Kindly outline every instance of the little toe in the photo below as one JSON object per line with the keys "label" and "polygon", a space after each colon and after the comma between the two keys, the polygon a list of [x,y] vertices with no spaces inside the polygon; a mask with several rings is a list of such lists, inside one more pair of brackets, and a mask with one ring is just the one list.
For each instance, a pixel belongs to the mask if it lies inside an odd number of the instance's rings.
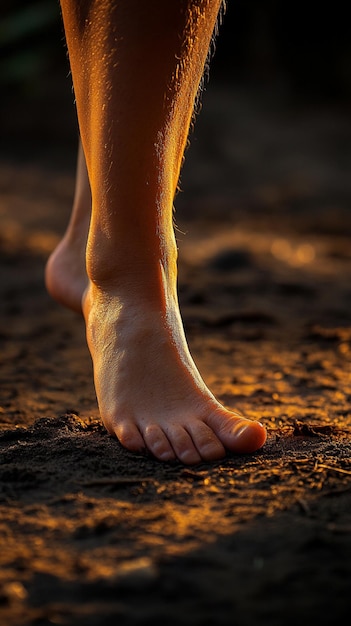
{"label": "little toe", "polygon": [[146,427],[143,433],[144,440],[147,448],[157,459],[164,461],[168,461],[175,460],[176,456],[172,447],[167,437],[161,428],[157,425],[153,424]]}
{"label": "little toe", "polygon": [[177,457],[182,463],[189,465],[197,464],[201,462],[201,457],[198,452],[190,435],[181,425],[174,424],[167,430],[167,434]]}
{"label": "little toe", "polygon": [[193,441],[201,458],[206,461],[212,461],[220,459],[224,457],[226,453],[225,448],[211,428],[201,421],[195,421],[187,425],[187,429],[192,438]]}
{"label": "little toe", "polygon": [[132,422],[125,423],[121,421],[114,429],[115,434],[122,445],[127,449],[134,452],[139,452],[145,449],[145,444],[140,432],[137,426]]}

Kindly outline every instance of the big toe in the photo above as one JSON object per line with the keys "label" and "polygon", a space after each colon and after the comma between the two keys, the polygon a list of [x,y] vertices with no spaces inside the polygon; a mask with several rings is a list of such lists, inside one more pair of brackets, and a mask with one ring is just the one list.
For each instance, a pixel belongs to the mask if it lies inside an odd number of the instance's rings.
{"label": "big toe", "polygon": [[216,420],[217,424],[214,427],[218,437],[227,450],[239,454],[252,453],[260,448],[264,445],[267,436],[265,427],[259,422],[250,420],[241,417],[233,416],[231,413],[230,417],[222,416]]}
{"label": "big toe", "polygon": [[233,452],[238,453],[251,453],[257,450],[263,446],[266,440],[266,430],[261,423],[244,419],[231,428],[231,442],[229,442],[228,449]]}

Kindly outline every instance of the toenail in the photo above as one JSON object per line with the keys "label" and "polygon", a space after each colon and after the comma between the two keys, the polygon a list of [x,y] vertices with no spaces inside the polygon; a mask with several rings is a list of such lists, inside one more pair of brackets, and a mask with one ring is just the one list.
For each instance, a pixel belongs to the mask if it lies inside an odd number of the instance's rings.
{"label": "toenail", "polygon": [[245,422],[242,426],[237,429],[235,433],[236,438],[240,439],[245,433],[247,430],[251,428],[251,423],[249,423]]}
{"label": "toenail", "polygon": [[160,460],[165,461],[175,460],[174,459],[174,455],[171,451],[167,451],[163,453],[159,455],[158,455]]}

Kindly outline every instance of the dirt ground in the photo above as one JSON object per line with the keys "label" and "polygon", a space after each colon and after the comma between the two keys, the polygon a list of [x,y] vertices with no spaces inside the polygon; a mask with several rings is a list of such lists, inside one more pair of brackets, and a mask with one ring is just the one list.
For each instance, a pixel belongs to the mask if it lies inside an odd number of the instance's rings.
{"label": "dirt ground", "polygon": [[191,350],[207,383],[223,403],[267,424],[269,436],[264,449],[250,456],[229,456],[221,462],[187,468],[128,453],[105,432],[99,421],[82,321],[50,300],[43,287],[44,262],[64,229],[72,200],[74,177],[72,150],[60,161],[51,146],[29,158],[31,147],[0,157],[0,249],[1,271],[0,324],[1,351],[0,622],[3,626],[58,625],[96,626],[157,624],[267,626],[340,623],[348,613],[351,578],[351,167],[349,114],[339,106],[284,104],[279,97],[258,99],[252,94],[209,88],[182,176],[182,192],[176,200],[180,266],[180,299]]}

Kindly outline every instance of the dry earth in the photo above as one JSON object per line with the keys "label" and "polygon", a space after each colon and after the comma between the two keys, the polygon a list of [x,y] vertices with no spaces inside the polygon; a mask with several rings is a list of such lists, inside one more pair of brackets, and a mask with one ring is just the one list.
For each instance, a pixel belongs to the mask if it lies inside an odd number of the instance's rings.
{"label": "dry earth", "polygon": [[0,325],[1,350],[0,619],[5,626],[42,626],[52,624],[95,626],[157,624],[267,626],[340,623],[349,610],[351,575],[351,232],[350,129],[345,111],[311,105],[303,108],[218,89],[207,94],[182,178],[185,192],[178,197],[181,303],[191,349],[207,382],[222,402],[266,423],[270,435],[264,449],[251,456],[231,456],[219,463],[186,468],[176,464],[161,464],[148,457],[130,454],[106,434],[98,419],[82,320],[50,301],[43,288],[43,264],[65,226],[73,192],[73,168],[53,165],[51,149],[31,160],[3,156],[0,165],[0,250],[1,272]]}

